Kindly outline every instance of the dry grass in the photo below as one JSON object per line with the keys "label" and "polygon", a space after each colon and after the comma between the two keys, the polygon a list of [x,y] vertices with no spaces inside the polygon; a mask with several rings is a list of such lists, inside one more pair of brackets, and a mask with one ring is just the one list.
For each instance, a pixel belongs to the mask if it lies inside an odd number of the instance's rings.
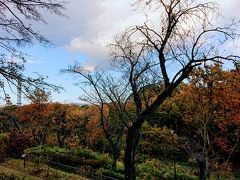
{"label": "dry grass", "polygon": [[19,171],[12,169],[2,166],[0,166],[0,172],[5,174],[8,175],[12,175],[16,176],[21,179],[30,180],[40,180],[43,179],[35,176],[28,175],[24,172]]}
{"label": "dry grass", "polygon": [[28,161],[26,162],[26,166],[24,169],[24,164],[23,160],[15,159],[10,159],[1,164],[0,162],[0,172],[2,172],[6,174],[11,174],[16,176],[22,179],[29,180],[34,180],[47,179],[52,180],[50,179],[67,180],[85,180],[88,179],[74,174],[68,173],[58,170],[51,168],[44,164],[38,165]]}

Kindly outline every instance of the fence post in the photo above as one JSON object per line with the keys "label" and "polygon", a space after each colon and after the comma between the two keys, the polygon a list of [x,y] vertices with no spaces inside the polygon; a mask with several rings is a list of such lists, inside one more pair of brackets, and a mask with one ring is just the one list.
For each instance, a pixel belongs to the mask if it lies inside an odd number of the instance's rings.
{"label": "fence post", "polygon": [[26,154],[22,154],[21,158],[22,156],[24,163],[24,169],[26,166]]}

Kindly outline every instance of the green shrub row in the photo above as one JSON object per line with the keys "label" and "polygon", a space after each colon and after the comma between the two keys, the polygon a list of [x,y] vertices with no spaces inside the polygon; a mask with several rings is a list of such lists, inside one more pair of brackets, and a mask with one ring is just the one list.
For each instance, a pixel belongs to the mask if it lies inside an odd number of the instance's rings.
{"label": "green shrub row", "polygon": [[[137,165],[137,173],[139,178],[142,179],[160,179],[158,178],[165,180],[174,178],[174,173],[173,166],[164,164],[164,165],[159,162],[158,160],[153,159]],[[197,178],[197,177],[192,175],[180,166],[177,166],[177,179],[182,180],[196,180]]]}
{"label": "green shrub row", "polygon": [[[111,160],[107,154],[103,154],[87,149],[74,148],[72,149],[56,147],[44,146],[40,146],[24,150],[28,157],[35,157],[38,161],[40,156],[41,158],[49,160],[68,165],[76,167],[90,167],[96,173],[111,177],[118,179],[124,179],[124,168],[122,163],[118,162],[117,165],[117,172],[111,171]],[[157,159],[153,159],[138,164],[136,169],[138,178],[143,179],[173,179],[174,173],[172,164],[164,164]],[[188,169],[184,168],[183,166],[177,165],[177,178],[180,180],[193,180],[198,178],[191,174]]]}
{"label": "green shrub row", "polygon": [[97,170],[98,175],[99,174],[113,178],[115,178],[119,180],[124,180],[124,175],[120,173],[105,169],[101,168]]}
{"label": "green shrub row", "polygon": [[33,160],[38,160],[39,162],[39,157],[40,157],[45,160],[49,160],[68,165],[76,167],[83,166],[90,166],[95,169],[102,167],[106,169],[110,169],[111,167],[111,161],[108,155],[95,152],[89,149],[85,149],[75,148],[71,149],[65,148],[56,147],[44,146],[37,146],[39,147],[30,148],[25,150],[26,155]]}

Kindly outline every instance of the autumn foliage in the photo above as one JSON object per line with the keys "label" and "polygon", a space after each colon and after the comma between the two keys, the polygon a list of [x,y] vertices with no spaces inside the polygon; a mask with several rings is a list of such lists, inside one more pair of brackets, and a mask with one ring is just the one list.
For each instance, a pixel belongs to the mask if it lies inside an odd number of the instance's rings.
{"label": "autumn foliage", "polygon": [[[181,84],[173,94],[171,99],[167,99],[152,116],[152,120],[149,124],[145,123],[142,129],[143,138],[139,150],[140,154],[153,158],[163,157],[173,159],[173,153],[178,160],[196,163],[196,167],[202,168],[201,164],[204,158],[206,174],[223,167],[228,167],[230,172],[232,165],[239,165],[236,159],[240,157],[240,116],[239,112],[240,104],[240,72],[236,69],[225,71],[220,64],[215,65],[208,65],[194,70],[189,79],[189,83]],[[112,153],[112,150],[102,127],[101,115],[97,106],[54,103],[34,103],[22,106],[10,106],[2,107],[0,111],[0,132],[7,134],[8,140],[3,142],[4,148],[2,152],[6,151],[11,156],[19,158],[25,149],[34,146],[43,145],[58,146],[62,148],[87,148],[105,153]],[[112,136],[117,135],[117,124],[120,120],[116,114],[113,108],[105,108],[104,113],[105,119],[104,124],[108,131]],[[127,106],[130,115],[134,110],[134,106],[129,102]],[[122,128],[123,135],[120,140],[125,141],[126,133]],[[119,151],[124,150],[124,145],[119,145]],[[122,160],[121,151],[120,156],[116,156]],[[139,161],[142,161],[141,156],[139,156]],[[110,103],[105,107],[111,107]]]}

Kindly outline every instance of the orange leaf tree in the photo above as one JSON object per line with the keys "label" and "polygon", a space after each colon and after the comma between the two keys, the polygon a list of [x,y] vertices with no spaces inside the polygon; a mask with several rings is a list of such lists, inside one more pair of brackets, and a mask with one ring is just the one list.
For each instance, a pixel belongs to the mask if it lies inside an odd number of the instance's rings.
{"label": "orange leaf tree", "polygon": [[[220,158],[223,160],[228,161],[239,145],[238,143],[240,138],[239,131],[240,125],[239,112],[240,102],[239,79],[240,81],[239,71],[234,70],[230,71],[223,71],[221,65],[216,64],[214,65],[205,65],[205,68],[198,68],[192,73],[190,82],[175,99],[179,103],[185,108],[183,111],[183,126],[186,133],[183,139],[185,138],[185,142],[183,146],[188,153],[195,158],[200,171],[200,178],[204,179],[210,174],[210,164]],[[220,153],[221,157],[217,155]]]}

